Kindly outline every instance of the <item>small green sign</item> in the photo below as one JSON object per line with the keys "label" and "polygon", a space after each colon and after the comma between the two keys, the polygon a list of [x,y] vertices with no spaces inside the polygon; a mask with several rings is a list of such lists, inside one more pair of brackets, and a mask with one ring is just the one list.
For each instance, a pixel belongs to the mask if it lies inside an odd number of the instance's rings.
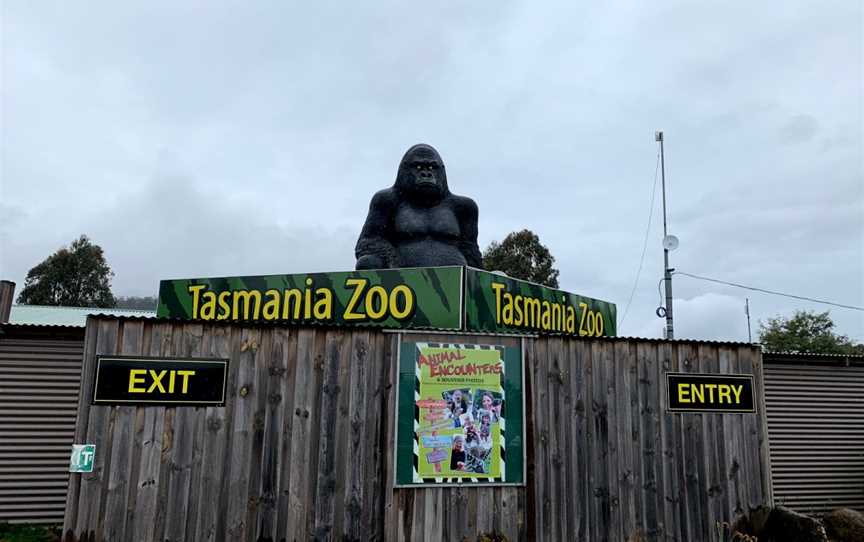
{"label": "small green sign", "polygon": [[611,303],[558,290],[493,273],[467,268],[466,276],[465,313],[466,330],[478,332],[510,333],[521,332],[571,335],[589,337],[616,336],[616,306]]}
{"label": "small green sign", "polygon": [[200,321],[271,322],[404,328],[456,330],[462,327],[461,302],[463,267],[442,267],[240,277],[161,280],[157,316]]}
{"label": "small green sign", "polygon": [[93,468],[96,448],[94,444],[76,445],[78,444],[72,446],[72,451],[70,459],[70,465],[69,472],[76,473],[88,473],[93,471]]}

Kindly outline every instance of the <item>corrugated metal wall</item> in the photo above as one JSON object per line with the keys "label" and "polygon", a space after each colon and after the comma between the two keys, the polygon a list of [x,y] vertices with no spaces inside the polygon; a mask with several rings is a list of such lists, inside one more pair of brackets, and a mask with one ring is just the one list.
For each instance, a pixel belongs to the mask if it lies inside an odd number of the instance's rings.
{"label": "corrugated metal wall", "polygon": [[62,522],[69,476],[68,465],[75,425],[83,348],[83,331],[39,336],[31,330],[28,338],[9,332],[11,327],[4,327],[0,340],[0,522]]}
{"label": "corrugated metal wall", "polygon": [[864,511],[864,359],[852,359],[847,367],[847,359],[819,356],[764,354],[765,394],[775,502],[801,512],[819,514],[841,506]]}

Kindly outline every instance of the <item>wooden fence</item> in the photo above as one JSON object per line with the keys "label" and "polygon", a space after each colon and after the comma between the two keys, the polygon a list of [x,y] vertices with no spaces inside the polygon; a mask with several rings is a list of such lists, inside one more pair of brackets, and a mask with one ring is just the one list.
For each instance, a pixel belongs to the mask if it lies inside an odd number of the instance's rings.
{"label": "wooden fence", "polygon": [[[731,519],[735,513],[771,500],[759,352],[751,346],[615,339],[592,340],[434,335],[437,341],[525,344],[528,477],[526,487],[393,488],[395,390],[398,335],[369,330],[240,326],[92,317],[88,322],[75,442],[97,444],[94,473],[71,474],[64,526],[65,539],[118,541],[477,540],[479,533],[502,533],[510,540],[675,540],[718,540],[714,523]],[[99,354],[230,358],[226,406],[193,408],[90,406],[95,359]],[[755,373],[759,414],[666,414],[663,375],[666,371]]]}

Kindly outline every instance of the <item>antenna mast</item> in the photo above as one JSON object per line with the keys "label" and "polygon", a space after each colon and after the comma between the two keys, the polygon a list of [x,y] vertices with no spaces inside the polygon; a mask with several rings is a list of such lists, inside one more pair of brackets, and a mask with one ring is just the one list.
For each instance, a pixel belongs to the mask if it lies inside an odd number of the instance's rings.
{"label": "antenna mast", "polygon": [[666,320],[665,337],[668,341],[674,339],[673,313],[672,294],[672,272],[674,269],[669,267],[669,254],[670,248],[674,249],[677,243],[673,246],[668,242],[666,202],[665,177],[664,139],[662,130],[655,132],[655,141],[660,142],[662,188],[664,240],[663,244],[664,248],[664,271],[665,293],[665,309],[664,311]]}

